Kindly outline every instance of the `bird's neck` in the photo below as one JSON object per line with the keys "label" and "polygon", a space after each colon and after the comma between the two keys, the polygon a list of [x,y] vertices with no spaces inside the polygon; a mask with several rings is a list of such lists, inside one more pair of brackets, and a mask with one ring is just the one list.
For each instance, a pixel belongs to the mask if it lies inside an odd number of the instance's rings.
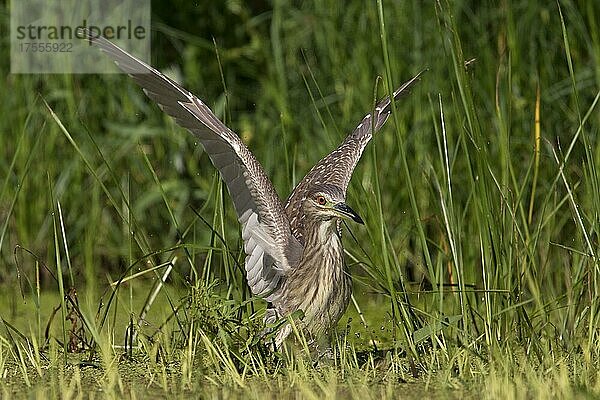
{"label": "bird's neck", "polygon": [[331,219],[329,220],[313,220],[308,222],[305,231],[307,234],[305,247],[319,246],[332,243],[330,241],[339,241],[340,239],[338,232],[338,219]]}

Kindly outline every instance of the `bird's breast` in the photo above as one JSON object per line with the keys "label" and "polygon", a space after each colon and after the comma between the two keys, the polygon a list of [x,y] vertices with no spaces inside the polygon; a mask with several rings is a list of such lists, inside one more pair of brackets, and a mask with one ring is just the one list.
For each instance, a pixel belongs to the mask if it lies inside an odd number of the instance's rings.
{"label": "bird's breast", "polygon": [[340,237],[334,232],[330,231],[326,238],[321,236],[319,231],[319,243],[306,243],[303,256],[298,266],[289,272],[283,287],[281,300],[273,303],[281,315],[288,315],[297,310],[302,310],[304,314],[303,324],[312,334],[318,334],[326,331],[335,326],[347,307],[351,292],[351,278],[345,267],[343,256],[343,248]]}

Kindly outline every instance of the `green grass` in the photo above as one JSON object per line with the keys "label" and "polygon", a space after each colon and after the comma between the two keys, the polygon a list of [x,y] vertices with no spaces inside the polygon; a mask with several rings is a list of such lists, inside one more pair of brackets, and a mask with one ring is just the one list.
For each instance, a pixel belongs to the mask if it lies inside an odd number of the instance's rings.
{"label": "green grass", "polygon": [[[343,139],[380,97],[425,67],[430,69],[408,97],[401,99],[387,124],[366,150],[349,188],[348,203],[363,216],[366,226],[349,225],[344,238],[355,285],[355,300],[341,321],[334,360],[310,360],[303,351],[301,332],[293,346],[277,354],[268,353],[259,339],[264,303],[252,297],[244,283],[239,228],[232,204],[212,165],[194,138],[161,113],[126,76],[9,75],[8,37],[2,36],[0,66],[7,76],[0,84],[0,289],[3,294],[0,309],[0,387],[3,397],[202,397],[395,398],[399,397],[548,398],[599,397],[600,185],[600,111],[600,7],[593,1],[526,2],[412,1],[342,2],[328,1],[240,3],[153,5],[153,64],[175,74],[241,136],[262,163],[283,199],[309,168]],[[0,27],[8,31],[8,7],[0,4]]]}

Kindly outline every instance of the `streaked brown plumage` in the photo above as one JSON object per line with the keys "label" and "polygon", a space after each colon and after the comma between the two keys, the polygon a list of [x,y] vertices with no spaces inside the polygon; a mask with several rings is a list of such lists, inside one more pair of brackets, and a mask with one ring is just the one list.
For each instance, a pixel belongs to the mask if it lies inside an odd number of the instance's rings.
{"label": "streaked brown plumage", "polygon": [[[351,279],[344,262],[340,223],[343,218],[362,223],[361,218],[345,204],[346,191],[354,169],[373,134],[383,126],[391,112],[391,101],[389,97],[380,102],[372,113],[368,114],[340,146],[316,164],[297,185],[284,205],[279,199],[271,183],[258,162],[238,136],[221,122],[201,100],[160,72],[129,54],[104,38],[88,38],[116,62],[119,68],[130,75],[143,89],[145,93],[180,125],[188,129],[199,139],[228,188],[241,224],[246,256],[245,267],[247,280],[253,294],[262,297],[270,304],[264,319],[270,322],[299,310],[304,311],[302,326],[310,337],[329,335],[347,308],[351,293]],[[393,96],[396,100],[420,78],[420,73],[394,91]],[[289,325],[285,325],[276,336],[275,343],[278,348],[291,331]]]}

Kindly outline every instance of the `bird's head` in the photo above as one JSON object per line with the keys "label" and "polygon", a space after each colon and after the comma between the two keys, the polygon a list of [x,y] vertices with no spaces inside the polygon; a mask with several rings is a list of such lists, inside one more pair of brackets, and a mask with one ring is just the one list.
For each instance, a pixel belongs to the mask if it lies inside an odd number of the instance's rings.
{"label": "bird's head", "polygon": [[332,185],[324,185],[310,192],[305,201],[304,208],[306,215],[314,219],[326,221],[336,218],[352,220],[363,225],[364,223],[361,217],[345,203],[345,196],[343,192],[339,187]]}

